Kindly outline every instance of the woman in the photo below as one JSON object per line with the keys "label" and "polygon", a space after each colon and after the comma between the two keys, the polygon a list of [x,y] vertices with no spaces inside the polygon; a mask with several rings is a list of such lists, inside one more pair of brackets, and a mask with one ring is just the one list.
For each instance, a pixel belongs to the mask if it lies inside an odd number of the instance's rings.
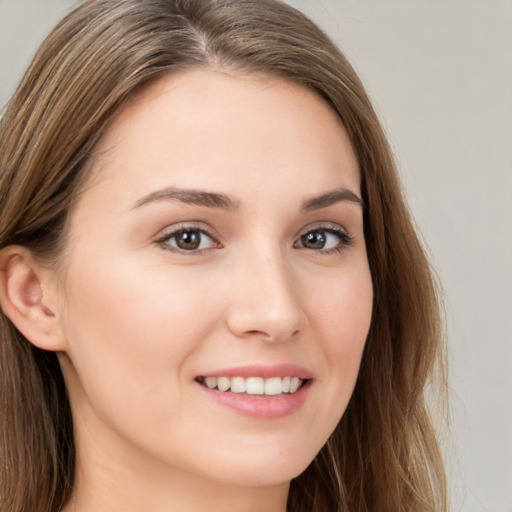
{"label": "woman", "polygon": [[1,408],[1,452],[0,503],[2,512],[118,510],[413,511],[446,510],[444,472],[423,394],[441,352],[438,308],[429,266],[411,224],[384,135],[359,79],[334,44],[301,13],[275,0],[87,0],[66,17],[46,39],[2,117],[0,129]]}

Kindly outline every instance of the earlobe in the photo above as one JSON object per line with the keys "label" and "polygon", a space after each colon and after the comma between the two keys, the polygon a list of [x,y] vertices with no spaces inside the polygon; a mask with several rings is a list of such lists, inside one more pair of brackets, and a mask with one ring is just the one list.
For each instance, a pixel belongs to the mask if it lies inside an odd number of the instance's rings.
{"label": "earlobe", "polygon": [[50,273],[39,265],[34,259],[30,251],[24,247],[16,246],[8,246],[0,251],[0,305],[4,313],[27,339],[36,346],[45,350],[59,351],[64,349],[64,342],[59,317],[55,309],[56,300],[51,291],[56,289],[50,285]]}

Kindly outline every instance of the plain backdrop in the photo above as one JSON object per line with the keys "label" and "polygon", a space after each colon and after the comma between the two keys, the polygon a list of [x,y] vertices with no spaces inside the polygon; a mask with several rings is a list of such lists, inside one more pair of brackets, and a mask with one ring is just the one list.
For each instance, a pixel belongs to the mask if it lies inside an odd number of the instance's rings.
{"label": "plain backdrop", "polygon": [[[512,0],[288,0],[316,20],[341,46],[366,84],[392,143],[414,215],[444,286],[448,324],[452,393],[451,399],[452,443],[446,443],[454,510],[468,512],[512,512],[512,105]],[[5,105],[35,49],[52,26],[73,3],[68,0],[0,0],[0,109]]]}

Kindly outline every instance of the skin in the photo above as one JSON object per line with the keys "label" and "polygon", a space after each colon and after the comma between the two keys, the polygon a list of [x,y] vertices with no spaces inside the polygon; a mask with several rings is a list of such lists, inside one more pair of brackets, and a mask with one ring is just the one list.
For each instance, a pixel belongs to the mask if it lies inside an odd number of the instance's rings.
{"label": "skin", "polygon": [[[289,482],[307,467],[339,422],[354,387],[371,318],[372,287],[363,232],[362,205],[344,198],[326,206],[304,210],[303,205],[310,198],[343,188],[360,198],[360,176],[357,161],[343,125],[325,102],[309,90],[277,78],[202,69],[170,75],[152,84],[130,101],[105,134],[92,165],[92,175],[69,217],[69,239],[60,269],[53,274],[53,311],[62,335],[58,350],[74,414],[78,454],[77,481],[67,512],[118,511],[285,511]],[[194,378],[222,369],[251,364],[270,365],[287,362],[307,368],[313,376],[305,403],[297,412],[277,419],[254,418],[232,410],[211,399]],[[171,187],[225,194],[237,208],[208,207],[175,199],[158,199],[153,193]],[[165,235],[184,227],[202,238],[200,250],[177,249],[177,239]],[[325,248],[303,246],[303,234],[326,235]],[[351,238],[351,243],[325,229],[339,229]]]}

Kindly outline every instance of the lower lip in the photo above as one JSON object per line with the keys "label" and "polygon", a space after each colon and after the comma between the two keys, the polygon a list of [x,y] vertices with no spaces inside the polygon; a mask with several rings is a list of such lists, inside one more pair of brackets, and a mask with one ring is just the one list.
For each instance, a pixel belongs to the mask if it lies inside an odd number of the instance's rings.
{"label": "lower lip", "polygon": [[307,397],[312,382],[308,380],[299,390],[294,393],[271,396],[251,395],[244,393],[223,392],[215,389],[211,389],[203,385],[198,384],[205,393],[212,399],[221,404],[239,413],[244,415],[262,419],[278,419],[292,414],[298,411],[304,403]]}

